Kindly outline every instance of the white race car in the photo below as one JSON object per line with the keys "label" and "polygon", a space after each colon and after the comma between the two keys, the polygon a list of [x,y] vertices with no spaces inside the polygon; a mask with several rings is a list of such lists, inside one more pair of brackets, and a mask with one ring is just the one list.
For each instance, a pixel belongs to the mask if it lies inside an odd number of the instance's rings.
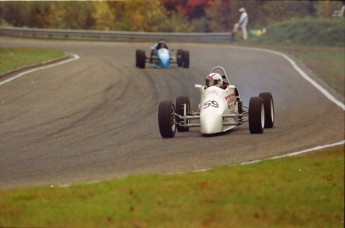
{"label": "white race car", "polygon": [[252,97],[249,103],[249,107],[243,105],[238,89],[231,83],[223,67],[216,65],[206,79],[206,86],[202,85],[194,85],[200,92],[200,96],[199,111],[194,111],[190,110],[190,99],[186,96],[179,96],[176,100],[176,107],[172,100],[167,100],[160,102],[158,110],[158,120],[160,133],[163,138],[171,138],[175,136],[176,131],[183,132],[189,131],[189,127],[200,127],[200,132],[204,135],[210,135],[225,132],[248,121],[250,133],[255,134],[263,133],[264,128],[273,128],[274,122],[274,107],[272,95],[268,92],[260,93],[258,97]]}

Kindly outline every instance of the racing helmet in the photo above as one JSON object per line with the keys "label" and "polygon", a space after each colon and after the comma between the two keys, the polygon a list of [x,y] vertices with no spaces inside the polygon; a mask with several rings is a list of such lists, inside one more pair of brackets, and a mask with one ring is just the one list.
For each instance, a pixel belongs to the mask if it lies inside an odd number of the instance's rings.
{"label": "racing helmet", "polygon": [[164,48],[168,47],[167,46],[164,39],[160,39],[158,42],[157,47],[157,49]]}
{"label": "racing helmet", "polygon": [[221,87],[223,84],[223,79],[221,75],[217,73],[210,73],[205,79],[206,85],[207,87],[214,86]]}

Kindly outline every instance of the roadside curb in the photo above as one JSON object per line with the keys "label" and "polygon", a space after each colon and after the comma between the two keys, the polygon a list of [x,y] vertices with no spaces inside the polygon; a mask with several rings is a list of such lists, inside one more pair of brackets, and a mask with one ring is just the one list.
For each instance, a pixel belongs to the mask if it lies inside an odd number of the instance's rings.
{"label": "roadside curb", "polygon": [[40,67],[52,64],[66,60],[73,58],[73,55],[70,53],[64,53],[64,56],[49,60],[38,63],[36,63],[17,68],[3,73],[0,73],[0,79],[4,77],[10,76],[10,75],[25,71]]}

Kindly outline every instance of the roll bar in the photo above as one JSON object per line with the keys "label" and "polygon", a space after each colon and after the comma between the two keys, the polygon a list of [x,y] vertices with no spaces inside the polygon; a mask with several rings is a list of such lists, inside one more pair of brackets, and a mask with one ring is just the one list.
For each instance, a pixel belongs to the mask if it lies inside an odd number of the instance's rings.
{"label": "roll bar", "polygon": [[218,73],[220,73],[222,77],[222,78],[226,80],[228,84],[231,84],[229,79],[226,73],[224,68],[220,66],[216,66],[212,68],[211,73],[216,73],[218,70]]}

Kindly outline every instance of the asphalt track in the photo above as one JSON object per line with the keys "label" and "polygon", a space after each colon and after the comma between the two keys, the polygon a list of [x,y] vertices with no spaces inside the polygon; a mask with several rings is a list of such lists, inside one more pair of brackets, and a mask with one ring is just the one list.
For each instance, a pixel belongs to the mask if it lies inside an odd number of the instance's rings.
{"label": "asphalt track", "polygon": [[[177,173],[203,169],[218,165],[233,164],[282,155],[292,152],[344,140],[344,110],[329,100],[299,74],[286,59],[271,53],[228,45],[198,44],[170,44],[170,48],[190,50],[191,66],[188,70],[173,66],[167,70],[157,69],[148,65],[146,69],[135,68],[134,55],[137,48],[145,49],[147,54],[151,43],[130,43],[55,41],[1,38],[0,47],[15,47],[56,48],[79,55],[81,59],[61,65],[33,72],[22,77],[0,86],[0,188],[48,184],[64,184],[94,181],[145,173]],[[233,83],[238,87],[242,98],[247,105],[251,96],[257,96],[261,92],[268,91],[273,94],[276,118],[274,128],[265,130],[264,134],[254,135],[249,134],[248,124],[243,125],[225,134],[212,137],[203,137],[197,127],[186,133],[177,133],[174,139],[161,139],[158,128],[157,112],[159,101],[166,99],[175,100],[177,96],[186,95],[190,97],[194,110],[197,106],[199,95],[193,84],[201,84],[212,67],[220,64],[225,68]],[[0,82],[6,79],[0,77]]]}

